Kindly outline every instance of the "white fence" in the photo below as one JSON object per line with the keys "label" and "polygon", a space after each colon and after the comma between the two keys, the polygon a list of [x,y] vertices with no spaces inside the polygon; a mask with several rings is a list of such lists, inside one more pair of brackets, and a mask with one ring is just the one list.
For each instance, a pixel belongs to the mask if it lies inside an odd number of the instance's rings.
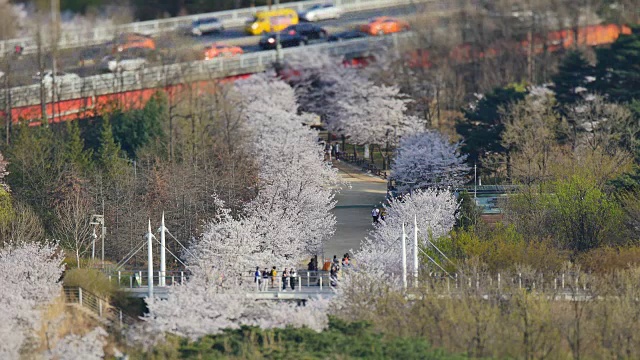
{"label": "white fence", "polygon": [[[58,49],[62,49],[100,44],[112,40],[117,33],[135,32],[149,35],[173,31],[189,25],[195,20],[202,18],[215,17],[219,18],[226,27],[240,26],[258,10],[266,9],[266,7],[257,7],[234,10],[201,14],[125,24],[114,27],[102,27],[66,33],[61,34],[58,45]],[[428,6],[430,11],[439,11],[470,2],[466,0],[332,0],[335,4],[348,12],[355,12],[397,6],[417,4],[423,4]],[[19,45],[23,47],[23,54],[33,53],[37,51],[36,39],[30,37],[28,38],[13,39],[0,42],[0,56],[13,53],[15,46]],[[328,0],[310,0],[283,4],[279,7],[291,8],[298,11],[302,11],[314,5],[324,3]]]}
{"label": "white fence", "polygon": [[[146,68],[140,71],[115,74],[105,74],[81,78],[76,81],[59,84],[56,90],[56,100],[76,99],[143,89],[155,88],[192,81],[215,79],[221,77],[260,72],[273,65],[276,59],[276,51],[262,51],[243,55],[231,58],[222,58]],[[284,59],[297,53],[316,51],[327,53],[333,56],[360,55],[390,51],[398,47],[410,44],[414,38],[413,33],[408,32],[379,37],[370,37],[341,42],[324,43],[315,45],[282,49]],[[0,109],[5,109],[8,101],[11,108],[39,104],[41,84],[31,85],[11,88],[8,95],[5,90],[0,90]],[[52,89],[47,85],[47,102],[51,101]]]}

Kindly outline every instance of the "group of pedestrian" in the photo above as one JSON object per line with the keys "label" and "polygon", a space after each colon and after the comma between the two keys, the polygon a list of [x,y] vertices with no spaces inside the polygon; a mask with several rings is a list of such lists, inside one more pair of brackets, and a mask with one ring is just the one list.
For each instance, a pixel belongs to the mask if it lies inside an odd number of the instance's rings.
{"label": "group of pedestrian", "polygon": [[337,160],[339,159],[341,154],[340,147],[339,143],[335,142],[337,143],[329,143],[325,144],[324,150],[325,154],[325,160],[328,161],[332,161],[332,159],[336,159]]}
{"label": "group of pedestrian", "polygon": [[[273,266],[271,270],[264,268],[261,272],[259,267],[256,267],[254,275],[254,280],[256,284],[257,289],[261,291],[266,291],[270,288],[268,287],[275,288],[278,286],[277,281],[278,274],[276,266]],[[292,267],[291,269],[285,268],[281,275],[282,279],[282,290],[286,291],[287,287],[290,286],[292,290],[295,290],[297,275],[296,269]]]}

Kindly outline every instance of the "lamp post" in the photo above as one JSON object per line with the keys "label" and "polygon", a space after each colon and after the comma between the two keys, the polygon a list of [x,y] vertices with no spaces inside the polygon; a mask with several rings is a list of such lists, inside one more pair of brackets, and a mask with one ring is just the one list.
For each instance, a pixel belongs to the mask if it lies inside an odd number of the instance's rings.
{"label": "lamp post", "polygon": [[[105,238],[106,228],[104,222],[104,215],[97,215],[93,214],[90,224],[95,226],[100,225],[101,227],[101,256],[102,266],[104,266],[104,256]],[[95,257],[95,241],[97,238],[95,227],[92,235],[93,239],[92,250],[92,259],[96,258]]]}

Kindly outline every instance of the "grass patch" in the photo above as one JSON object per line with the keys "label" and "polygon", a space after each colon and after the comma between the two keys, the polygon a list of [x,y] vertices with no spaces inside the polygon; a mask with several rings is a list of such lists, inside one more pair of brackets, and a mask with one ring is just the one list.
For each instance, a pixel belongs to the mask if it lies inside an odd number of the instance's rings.
{"label": "grass patch", "polygon": [[111,299],[118,291],[118,287],[114,282],[110,281],[107,275],[96,269],[86,268],[75,268],[70,270],[66,271],[63,281],[64,286],[76,287],[80,287],[104,299]]}

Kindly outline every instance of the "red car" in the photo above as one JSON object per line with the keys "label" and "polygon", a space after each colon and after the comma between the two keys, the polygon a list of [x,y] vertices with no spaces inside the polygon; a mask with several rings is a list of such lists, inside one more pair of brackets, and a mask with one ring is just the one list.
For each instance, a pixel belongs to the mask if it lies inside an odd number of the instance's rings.
{"label": "red car", "polygon": [[204,60],[210,60],[217,57],[228,57],[243,54],[243,49],[237,46],[233,46],[220,44],[213,44],[205,48]]}
{"label": "red car", "polygon": [[411,29],[409,25],[406,21],[389,17],[384,16],[372,19],[369,23],[360,26],[360,31],[361,31],[371,35],[382,35],[404,31]]}

